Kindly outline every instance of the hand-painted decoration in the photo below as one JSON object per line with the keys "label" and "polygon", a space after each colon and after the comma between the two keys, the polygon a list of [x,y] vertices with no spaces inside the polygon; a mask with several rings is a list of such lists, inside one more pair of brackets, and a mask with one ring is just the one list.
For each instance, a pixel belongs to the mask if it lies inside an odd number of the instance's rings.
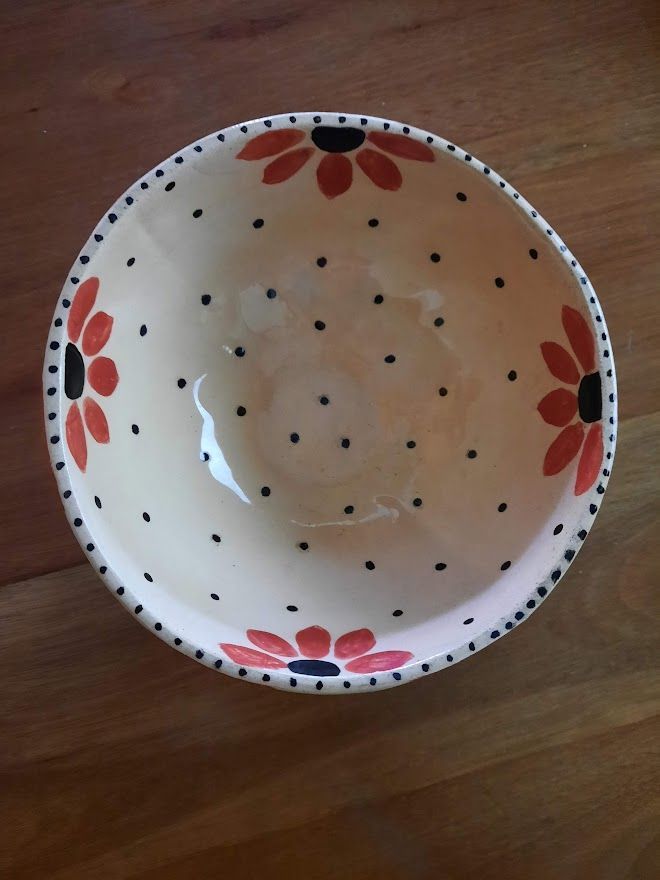
{"label": "hand-painted decoration", "polygon": [[577,386],[577,392],[561,387],[550,392],[538,403],[538,410],[546,423],[563,429],[549,446],[543,462],[543,475],[550,476],[557,474],[570,464],[581,450],[574,489],[575,495],[582,495],[592,486],[598,475],[603,455],[601,376],[596,369],[594,337],[587,323],[580,313],[565,304],[562,309],[562,322],[564,330],[579,364],[579,368],[571,354],[558,342],[548,341],[541,343],[541,352],[551,374],[564,384]]}
{"label": "hand-painted decoration", "polygon": [[[110,439],[109,427],[104,411],[96,400],[88,392],[92,390],[102,397],[109,397],[116,388],[119,378],[114,361],[108,357],[98,356],[110,338],[114,318],[101,310],[89,317],[95,303],[99,287],[99,278],[91,277],[80,285],[71,306],[67,324],[68,341],[65,352],[65,373],[64,390],[66,396],[71,402],[66,418],[66,441],[71,454],[80,470],[85,473],[87,462],[87,451],[86,430],[98,444],[107,444]],[[77,403],[82,397],[82,405]]]}
{"label": "hand-painted decoration", "polygon": [[298,129],[284,129],[265,132],[251,139],[237,155],[238,159],[253,161],[270,158],[263,172],[262,182],[272,185],[286,181],[298,172],[318,150],[324,154],[315,170],[319,189],[329,200],[348,191],[353,181],[353,163],[348,154],[354,153],[355,163],[370,180],[381,189],[395,191],[401,187],[403,179],[398,166],[386,153],[401,159],[422,162],[434,162],[434,152],[426,145],[401,134],[373,131],[366,133],[358,128],[319,125],[312,129],[310,146],[305,132]]}

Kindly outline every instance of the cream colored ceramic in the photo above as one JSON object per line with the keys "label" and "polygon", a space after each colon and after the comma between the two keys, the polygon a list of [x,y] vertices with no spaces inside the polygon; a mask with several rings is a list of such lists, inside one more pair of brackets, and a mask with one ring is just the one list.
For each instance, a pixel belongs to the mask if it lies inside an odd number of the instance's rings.
{"label": "cream colored ceramic", "polygon": [[131,613],[166,641],[211,668],[288,690],[351,693],[403,683],[466,658],[527,618],[566,570],[589,530],[609,477],[616,433],[615,383],[610,345],[600,306],[584,273],[556,233],[500,175],[437,136],[378,118],[303,113],[253,121],[204,138],[145,175],[109,210],[81,252],[57,306],[44,366],[46,421],[53,462],[70,521],[91,562]]}

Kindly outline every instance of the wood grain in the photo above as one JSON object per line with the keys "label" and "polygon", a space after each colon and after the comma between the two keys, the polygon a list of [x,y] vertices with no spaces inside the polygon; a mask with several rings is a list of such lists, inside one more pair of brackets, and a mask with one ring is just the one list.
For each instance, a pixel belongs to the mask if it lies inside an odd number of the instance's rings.
{"label": "wood grain", "polygon": [[[490,880],[646,880],[660,873],[659,653],[658,649],[660,381],[660,81],[658,8],[653,2],[399,2],[308,3],[303,0],[51,2],[2,3],[0,237],[4,282],[1,298],[0,519],[0,875],[17,880],[32,878],[253,878]],[[605,308],[618,369],[621,424],[613,478],[597,523],[576,563],[540,613],[505,639],[456,668],[392,691],[345,699],[306,698],[244,685],[194,665],[142,631],[99,584],[68,530],[49,471],[41,420],[40,364],[53,305],[73,257],[102,212],[129,183],[164,157],[205,132],[254,116],[301,109],[346,110],[407,120],[451,138],[505,175],[553,224],[587,268]]]}

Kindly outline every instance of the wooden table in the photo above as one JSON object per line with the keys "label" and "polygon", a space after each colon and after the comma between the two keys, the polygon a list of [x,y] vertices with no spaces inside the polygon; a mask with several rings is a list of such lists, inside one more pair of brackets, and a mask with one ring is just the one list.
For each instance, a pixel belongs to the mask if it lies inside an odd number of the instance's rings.
{"label": "wooden table", "polygon": [[[657,4],[643,0],[611,2],[306,2],[302,0],[52,2],[3,0],[0,248],[3,268],[0,457],[0,875],[6,879],[237,878],[505,880],[616,880],[659,876],[658,660],[660,352],[660,112]],[[554,224],[589,270],[609,320],[620,380],[620,447],[603,509],[581,555],[543,611],[495,646],[448,671],[395,690],[354,698],[307,698],[245,685],[191,663],[142,630],[100,585],[67,527],[49,469],[41,417],[41,360],[52,308],[73,256],[105,208],[137,176],[198,135],[242,119],[300,109],[346,110],[409,120],[465,146],[512,181]]]}

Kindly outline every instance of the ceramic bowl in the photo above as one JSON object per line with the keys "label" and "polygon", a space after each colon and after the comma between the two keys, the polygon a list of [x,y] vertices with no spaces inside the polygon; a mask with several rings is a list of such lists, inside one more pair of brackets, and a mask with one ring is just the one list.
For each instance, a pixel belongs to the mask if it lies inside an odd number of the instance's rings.
{"label": "ceramic bowl", "polygon": [[200,139],[144,175],[108,211],[83,248],[59,298],[48,340],[44,371],[46,423],[53,464],[68,518],[91,563],[130,613],[165,641],[209,668],[297,693],[353,693],[389,687],[447,667],[492,643],[526,619],[546,599],[577,553],[595,518],[610,474],[616,435],[615,370],[603,313],[587,276],[554,229],[496,171],[434,134],[391,121],[337,113],[295,113],[247,122]]}

